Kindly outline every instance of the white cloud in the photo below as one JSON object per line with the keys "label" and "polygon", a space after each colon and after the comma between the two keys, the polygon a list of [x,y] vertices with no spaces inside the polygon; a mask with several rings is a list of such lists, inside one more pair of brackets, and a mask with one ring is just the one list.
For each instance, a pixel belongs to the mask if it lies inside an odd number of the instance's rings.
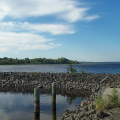
{"label": "white cloud", "polygon": [[89,8],[74,8],[74,10],[71,10],[67,13],[62,14],[61,17],[70,22],[75,22],[79,20],[85,20],[86,16],[85,18],[86,15],[86,11],[87,12]]}
{"label": "white cloud", "polygon": [[[0,18],[1,20],[7,16],[18,19],[20,18],[35,17],[49,15],[54,15],[58,18],[66,20],[69,22],[75,22],[79,20],[84,20],[89,19],[93,20],[99,18],[97,17],[92,17],[97,15],[87,15],[89,9],[91,9],[85,6],[81,3],[75,2],[75,0],[1,0],[0,3]],[[79,6],[80,5],[82,6]]]}
{"label": "white cloud", "polygon": [[85,19],[85,20],[90,21],[94,20],[95,19],[100,18],[100,16],[96,15],[91,16],[93,15],[89,16],[88,15]]}
{"label": "white cloud", "polygon": [[64,24],[33,24],[25,23],[21,25],[23,26],[22,27],[26,29],[32,30],[36,30],[38,32],[48,32],[54,35],[61,34],[72,34],[76,32],[73,30],[72,31],[72,27]]}
{"label": "white cloud", "polygon": [[21,23],[22,22],[17,23],[13,22],[1,22],[0,25],[0,30],[3,31],[16,31],[23,30],[21,31],[25,30],[24,31],[26,30],[38,32],[38,33],[45,32],[51,33],[52,35],[65,34],[72,34],[76,32],[73,30],[71,29],[73,29],[72,26],[64,24],[31,24],[27,22]]}
{"label": "white cloud", "polygon": [[4,52],[12,50],[37,50],[37,49],[44,50],[52,49],[53,48],[58,47],[61,45],[59,44],[51,44],[52,39],[47,39],[39,35],[36,35],[28,33],[17,33],[5,32],[7,33],[3,32],[0,32],[0,52]]}
{"label": "white cloud", "polygon": [[9,9],[9,7],[4,3],[2,2],[4,1],[0,1],[0,20],[4,18],[6,16],[7,16]]}
{"label": "white cloud", "polygon": [[1,45],[0,52],[6,52],[8,49],[6,47],[2,46]]}

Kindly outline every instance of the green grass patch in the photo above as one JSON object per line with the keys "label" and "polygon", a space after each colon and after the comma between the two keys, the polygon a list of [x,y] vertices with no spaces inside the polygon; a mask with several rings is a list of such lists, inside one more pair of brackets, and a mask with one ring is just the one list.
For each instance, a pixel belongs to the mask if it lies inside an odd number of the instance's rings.
{"label": "green grass patch", "polygon": [[112,95],[107,95],[108,99],[107,97],[107,100],[106,100],[102,98],[104,97],[100,96],[96,98],[94,104],[95,102],[95,106],[96,110],[99,110],[104,111],[104,109],[109,107],[110,108],[115,108],[120,106],[119,95],[117,90],[115,89],[117,88],[113,88]]}
{"label": "green grass patch", "polygon": [[109,103],[112,108],[118,107],[119,105],[119,101],[120,103],[119,99],[118,95],[119,95],[117,90],[115,89],[117,88],[113,88],[112,95],[108,95],[109,101]]}
{"label": "green grass patch", "polygon": [[101,110],[102,112],[105,108],[105,100],[101,97],[103,96],[100,96],[96,98],[95,101],[95,106],[96,110]]}

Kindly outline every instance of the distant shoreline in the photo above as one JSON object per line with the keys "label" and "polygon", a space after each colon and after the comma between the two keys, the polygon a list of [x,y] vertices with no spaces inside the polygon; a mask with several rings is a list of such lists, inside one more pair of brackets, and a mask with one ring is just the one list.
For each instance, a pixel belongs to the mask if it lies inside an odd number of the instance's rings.
{"label": "distant shoreline", "polygon": [[70,60],[66,58],[62,57],[57,59],[53,59],[49,58],[51,59],[43,58],[36,58],[32,59],[26,58],[22,59],[14,58],[2,57],[4,58],[0,58],[0,65],[19,65],[26,64],[24,65],[29,64],[77,64],[81,63],[75,60]]}
{"label": "distant shoreline", "polygon": [[[81,64],[81,62],[78,64],[71,64],[74,65],[99,65],[112,64],[120,64],[120,62],[82,62]],[[21,65],[69,65],[69,63],[67,64],[0,64],[0,66],[8,66]]]}

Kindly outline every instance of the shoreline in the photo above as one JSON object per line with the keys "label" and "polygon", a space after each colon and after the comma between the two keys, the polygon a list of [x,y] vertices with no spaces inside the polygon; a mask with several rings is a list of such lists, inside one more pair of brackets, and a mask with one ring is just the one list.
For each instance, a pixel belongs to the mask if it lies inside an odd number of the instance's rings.
{"label": "shoreline", "polygon": [[[18,89],[18,91],[23,90],[23,92],[28,91],[28,92],[32,92],[34,87],[38,87],[42,90],[47,90],[45,91],[51,92],[51,84],[54,82],[56,82],[56,88],[64,94],[64,90],[66,93],[67,94],[73,93],[74,96],[78,94],[80,95],[86,93],[87,90],[87,93],[91,94],[87,99],[81,102],[81,103],[76,110],[71,110],[73,111],[66,110],[62,117],[62,120],[69,120],[71,119],[76,120],[95,120],[100,119],[104,120],[109,118],[111,120],[115,117],[116,119],[113,120],[118,120],[119,114],[116,117],[116,114],[114,114],[114,110],[109,110],[105,111],[101,119],[100,112],[101,111],[96,111],[96,110],[92,108],[93,104],[93,102],[97,96],[101,94],[106,88],[111,87],[111,88],[115,87],[120,88],[120,74],[94,74],[86,73],[82,75],[81,73],[74,74],[64,73],[31,73],[5,72],[1,72],[0,75],[0,90],[7,91],[11,91],[14,89]],[[104,116],[107,115],[109,116]]]}
{"label": "shoreline", "polygon": [[[120,62],[81,62],[76,64],[74,63],[71,65],[102,65],[115,64],[120,64]],[[48,63],[43,63],[45,64],[41,63],[42,64],[39,63],[37,64],[0,64],[0,66],[9,66],[22,65],[69,65],[71,63],[64,63],[66,64],[59,63],[58,64],[50,63],[52,64]]]}

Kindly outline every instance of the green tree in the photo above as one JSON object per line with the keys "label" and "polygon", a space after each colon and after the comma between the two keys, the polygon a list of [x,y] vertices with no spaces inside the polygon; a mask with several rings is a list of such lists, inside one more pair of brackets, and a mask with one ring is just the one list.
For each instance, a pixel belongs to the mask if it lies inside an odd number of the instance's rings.
{"label": "green tree", "polygon": [[82,68],[81,73],[82,75],[86,73],[85,72]]}
{"label": "green tree", "polygon": [[77,73],[76,69],[73,68],[73,65],[69,64],[68,68],[67,69],[67,73]]}
{"label": "green tree", "polygon": [[0,65],[5,65],[10,64],[8,65],[15,64],[78,64],[79,62],[71,60],[68,59],[63,57],[57,59],[53,59],[41,58],[28,59],[30,58],[21,59],[15,58],[16,59],[11,58],[3,57],[5,58],[0,58]]}

